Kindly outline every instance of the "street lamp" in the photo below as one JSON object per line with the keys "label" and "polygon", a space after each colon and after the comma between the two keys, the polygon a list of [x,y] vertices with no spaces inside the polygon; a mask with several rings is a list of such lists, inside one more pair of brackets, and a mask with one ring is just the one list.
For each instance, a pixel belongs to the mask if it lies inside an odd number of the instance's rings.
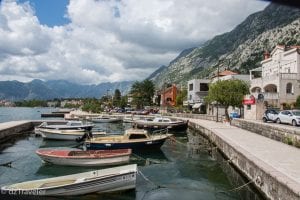
{"label": "street lamp", "polygon": [[[218,101],[217,100],[217,104],[216,117],[216,122],[219,122],[218,117],[218,109],[219,109],[218,105]],[[217,81],[219,81],[219,65],[218,63],[217,70]],[[218,89],[217,91],[217,96],[216,94],[218,100]]]}

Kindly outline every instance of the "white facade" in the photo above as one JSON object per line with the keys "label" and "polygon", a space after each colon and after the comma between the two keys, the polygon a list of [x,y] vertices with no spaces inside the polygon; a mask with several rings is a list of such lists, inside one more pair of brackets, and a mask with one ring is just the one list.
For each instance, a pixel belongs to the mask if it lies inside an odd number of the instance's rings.
{"label": "white facade", "polygon": [[260,63],[262,64],[261,71],[261,78],[253,78],[254,71],[259,71],[257,70],[252,70],[250,73],[251,82],[251,86],[250,90],[253,95],[257,97],[259,94],[263,94],[264,100],[268,102],[268,104],[275,106],[280,106],[284,103],[290,104],[296,102],[297,95],[300,95],[300,62],[299,47],[292,47],[278,46],[271,52],[271,56],[266,58]]}
{"label": "white facade", "polygon": [[204,103],[204,97],[208,95],[208,88],[210,81],[209,79],[194,79],[189,81],[188,82],[188,96],[187,94],[188,99],[187,100],[189,105],[193,105],[196,103]]}

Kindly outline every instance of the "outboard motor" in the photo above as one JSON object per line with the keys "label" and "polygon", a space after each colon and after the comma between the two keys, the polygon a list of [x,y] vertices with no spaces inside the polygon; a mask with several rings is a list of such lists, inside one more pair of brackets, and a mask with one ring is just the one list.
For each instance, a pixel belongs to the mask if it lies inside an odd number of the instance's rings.
{"label": "outboard motor", "polygon": [[83,136],[76,139],[77,142],[81,142],[85,140],[87,138],[92,138],[93,137],[92,132],[93,131],[89,131],[85,132],[85,134]]}

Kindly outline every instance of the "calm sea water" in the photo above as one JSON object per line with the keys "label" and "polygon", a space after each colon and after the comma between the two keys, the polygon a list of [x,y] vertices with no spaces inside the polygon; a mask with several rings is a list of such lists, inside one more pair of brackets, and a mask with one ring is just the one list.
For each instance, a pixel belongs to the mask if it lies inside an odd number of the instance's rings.
{"label": "calm sea water", "polygon": [[35,108],[17,107],[0,107],[0,123],[3,122],[13,121],[18,120],[34,120],[41,119],[41,113],[50,113],[53,111],[58,110],[54,108]]}
{"label": "calm sea water", "polygon": [[[144,175],[138,174],[136,190],[107,194],[93,194],[75,197],[51,198],[52,199],[76,199],[85,200],[102,199],[155,200],[181,199],[190,200],[198,199],[209,200],[230,200],[245,199],[258,200],[262,199],[255,190],[249,187],[245,187],[241,190],[235,191],[230,191],[231,189],[239,186],[245,184],[245,180],[234,170],[214,148],[211,148],[211,144],[196,132],[189,131],[175,134],[176,142],[167,141],[160,150],[144,153],[138,153],[131,157],[130,163],[137,163],[139,171]],[[4,149],[0,154],[0,165],[7,162],[12,162],[12,166],[8,167],[0,166],[0,186],[24,181],[52,177],[88,171],[97,169],[98,168],[57,166],[43,163],[35,153],[35,149],[52,147],[59,148],[73,148],[77,146],[77,142],[57,141],[44,140],[41,138],[30,134],[11,142],[10,146]],[[16,120],[21,119],[38,119],[37,109],[13,108],[10,114],[6,114],[6,119]],[[96,129],[103,129],[112,132],[121,133],[126,129],[130,127],[130,124],[118,123],[120,124],[98,124]],[[16,113],[15,119],[12,113]]]}

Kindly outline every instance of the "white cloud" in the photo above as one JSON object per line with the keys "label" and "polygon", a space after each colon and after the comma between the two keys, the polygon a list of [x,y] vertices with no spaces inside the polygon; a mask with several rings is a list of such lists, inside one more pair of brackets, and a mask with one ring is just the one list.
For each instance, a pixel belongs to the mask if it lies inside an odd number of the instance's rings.
{"label": "white cloud", "polygon": [[263,9],[268,4],[260,1],[238,0],[184,0],[126,0],[122,1],[116,0],[109,1],[91,0],[70,0],[67,10],[66,16],[70,19],[70,23],[64,26],[48,27],[40,24],[34,11],[28,3],[22,4],[12,0],[5,0],[1,2],[0,13],[0,71],[2,80],[6,79],[29,80],[36,78],[47,80],[54,79],[64,79],[74,82],[89,84],[108,81],[139,80],[144,79],[160,65],[169,63],[182,49],[197,46],[216,35],[230,30],[253,12]]}

